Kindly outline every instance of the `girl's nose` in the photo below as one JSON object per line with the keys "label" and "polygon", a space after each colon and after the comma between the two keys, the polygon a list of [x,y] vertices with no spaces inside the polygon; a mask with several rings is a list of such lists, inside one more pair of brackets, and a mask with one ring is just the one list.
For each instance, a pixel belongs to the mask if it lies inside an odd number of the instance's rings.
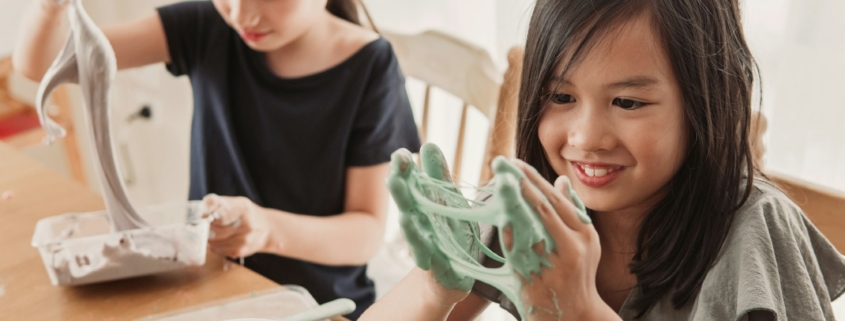
{"label": "girl's nose", "polygon": [[245,29],[249,29],[257,26],[260,19],[260,13],[254,5],[255,0],[232,0],[231,4],[230,19],[232,21],[238,26]]}
{"label": "girl's nose", "polygon": [[601,107],[591,106],[587,104],[583,104],[578,109],[579,111],[573,115],[567,139],[568,144],[585,152],[594,152],[604,150],[613,150],[616,146],[616,139],[613,134],[611,121]]}

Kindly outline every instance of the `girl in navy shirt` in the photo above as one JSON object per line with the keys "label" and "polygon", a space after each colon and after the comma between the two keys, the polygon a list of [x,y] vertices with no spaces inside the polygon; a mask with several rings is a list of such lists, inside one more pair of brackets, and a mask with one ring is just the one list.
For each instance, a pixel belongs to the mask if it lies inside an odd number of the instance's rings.
{"label": "girl in navy shirt", "polygon": [[[173,76],[188,75],[192,84],[195,107],[191,132],[190,171],[190,200],[205,199],[207,206],[221,217],[212,224],[211,250],[231,258],[244,257],[246,266],[281,284],[303,285],[321,303],[343,296],[355,300],[359,309],[348,317],[355,318],[375,300],[373,282],[367,278],[365,263],[376,253],[382,239],[388,192],[383,185],[390,153],[399,148],[419,149],[419,141],[402,75],[390,44],[377,34],[360,26],[353,0],[216,0],[179,3],[163,7],[144,18],[102,29],[115,50],[119,69],[164,62]],[[30,79],[40,80],[68,34],[61,27],[67,0],[35,0],[24,20],[20,40],[13,57],[15,68]]]}

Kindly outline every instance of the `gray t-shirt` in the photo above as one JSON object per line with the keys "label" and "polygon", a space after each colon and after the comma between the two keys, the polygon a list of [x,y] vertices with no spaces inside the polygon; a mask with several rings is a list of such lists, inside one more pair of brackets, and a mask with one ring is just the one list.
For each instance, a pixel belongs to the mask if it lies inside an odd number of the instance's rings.
{"label": "gray t-shirt", "polygon": [[[701,289],[696,298],[677,311],[671,303],[671,294],[664,297],[643,317],[636,320],[657,321],[671,320],[720,321],[733,320],[744,321],[767,320],[835,320],[830,303],[845,291],[845,259],[813,225],[798,207],[782,192],[764,180],[756,179],[752,193],[746,203],[740,208],[717,260],[705,277]],[[519,318],[512,303],[496,289],[481,282],[476,282],[473,292],[501,306]],[[633,288],[618,314],[624,320],[635,320],[636,312],[629,305],[640,293],[638,288]],[[497,242],[491,242],[491,249],[500,253]],[[488,259],[483,262],[486,266],[495,267],[495,262]]]}

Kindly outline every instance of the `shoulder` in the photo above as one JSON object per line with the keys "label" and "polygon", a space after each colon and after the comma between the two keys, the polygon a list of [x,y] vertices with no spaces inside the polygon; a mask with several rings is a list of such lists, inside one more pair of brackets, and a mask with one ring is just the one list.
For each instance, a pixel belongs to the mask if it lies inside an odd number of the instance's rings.
{"label": "shoulder", "polygon": [[[191,29],[197,32],[203,30],[207,32],[218,31],[228,28],[228,26],[223,18],[216,9],[212,1],[185,1],[159,7],[157,9],[160,18],[165,27],[172,26],[178,26],[185,29]],[[182,31],[191,31],[189,30],[179,30]]]}
{"label": "shoulder", "polygon": [[334,34],[336,35],[334,48],[339,51],[346,51],[355,52],[365,48],[373,42],[380,39],[380,35],[374,31],[359,25],[347,21],[337,17],[332,16],[331,22],[330,24]]}
{"label": "shoulder", "polygon": [[376,32],[354,24],[342,20],[337,28],[343,32],[344,36],[337,42],[338,52],[347,51],[355,52],[362,62],[366,62],[375,77],[383,76],[387,76],[388,80],[393,81],[392,77],[400,75],[398,62],[392,46],[389,41]]}
{"label": "shoulder", "polygon": [[800,236],[803,229],[796,231],[792,228],[803,226],[808,222],[801,209],[782,191],[772,183],[760,178],[755,178],[751,192],[745,203],[737,210],[732,229],[733,233],[726,242],[735,242],[744,238],[745,233],[736,233],[737,230],[752,230],[757,232],[770,234],[772,233],[779,234],[783,232],[789,232],[796,233]]}
{"label": "shoulder", "polygon": [[740,251],[759,251],[759,247],[766,247],[773,251],[775,259],[790,252],[785,249],[797,246],[815,249],[830,244],[806,216],[799,206],[794,203],[784,192],[771,182],[760,178],[755,178],[753,187],[747,201],[737,210],[731,230],[723,246],[723,252]]}
{"label": "shoulder", "polygon": [[698,320],[725,319],[736,320],[745,316],[751,311],[764,311],[784,319],[793,319],[799,315],[807,316],[806,320],[823,320],[832,315],[830,301],[841,294],[845,287],[845,260],[808,219],[797,205],[772,183],[762,179],[755,179],[753,189],[747,200],[736,213],[735,219],[717,260],[706,276],[692,310],[692,314],[707,317],[693,319]]}
{"label": "shoulder", "polygon": [[210,17],[216,16],[222,19],[217,12],[212,1],[186,1],[182,2],[179,2],[163,6],[157,8],[157,10],[161,15],[165,15],[177,17],[191,15],[203,17],[207,16]]}
{"label": "shoulder", "polygon": [[360,48],[360,54],[367,57],[367,61],[369,61],[373,70],[376,75],[381,75],[400,76],[398,60],[389,41],[379,35],[374,39],[373,39]]}

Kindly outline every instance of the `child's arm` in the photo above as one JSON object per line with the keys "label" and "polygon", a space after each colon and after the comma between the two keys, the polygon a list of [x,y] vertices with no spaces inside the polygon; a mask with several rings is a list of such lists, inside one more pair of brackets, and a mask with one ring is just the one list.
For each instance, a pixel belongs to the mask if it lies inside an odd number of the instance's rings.
{"label": "child's arm", "polygon": [[[23,17],[12,59],[14,68],[25,77],[39,82],[61,49],[69,34],[68,28],[64,26],[65,14],[69,1],[55,0],[37,0],[32,2]],[[103,31],[114,49],[119,69],[131,68],[159,62],[169,62],[170,58],[168,52],[163,28],[158,14],[154,13],[132,22],[104,28]]]}
{"label": "child's arm", "polygon": [[382,298],[375,302],[358,320],[365,321],[397,320],[420,321],[438,321],[445,320],[456,303],[464,299],[468,293],[458,290],[448,290],[436,281],[429,271],[424,271],[415,267],[401,282],[394,287]]}
{"label": "child's arm", "polygon": [[449,315],[447,321],[455,321],[474,320],[488,307],[491,302],[474,293],[470,293],[466,298],[456,304]]}
{"label": "child's arm", "polygon": [[212,223],[211,230],[215,236],[209,242],[211,249],[220,254],[232,257],[243,257],[258,252],[272,253],[283,256],[326,265],[362,265],[375,256],[383,240],[388,193],[383,183],[388,171],[388,163],[364,167],[352,167],[347,170],[347,179],[345,212],[337,215],[324,217],[296,214],[258,206],[248,199],[243,197],[206,196],[205,201],[209,212],[217,212],[221,217]]}

